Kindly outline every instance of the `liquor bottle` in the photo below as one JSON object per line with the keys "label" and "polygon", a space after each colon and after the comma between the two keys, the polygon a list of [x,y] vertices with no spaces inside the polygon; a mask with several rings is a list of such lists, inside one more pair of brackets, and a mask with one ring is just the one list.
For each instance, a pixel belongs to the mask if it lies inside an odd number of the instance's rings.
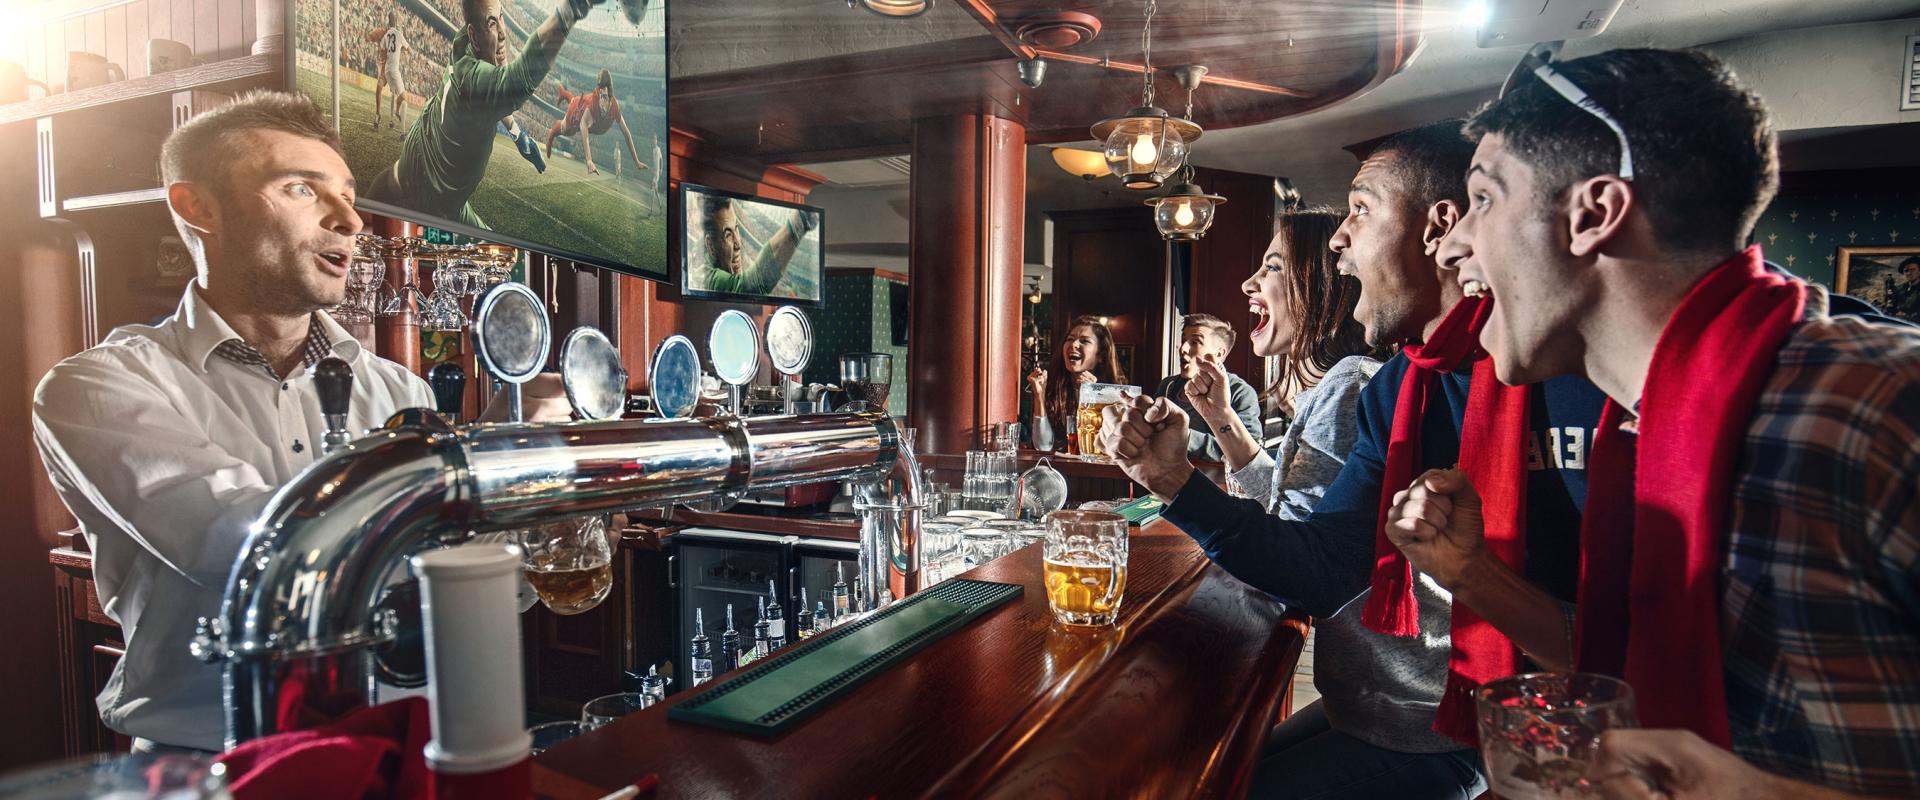
{"label": "liquor bottle", "polygon": [[848,585],[844,580],[843,568],[845,561],[836,561],[836,580],[832,588],[834,618],[836,625],[851,612],[851,597]]}
{"label": "liquor bottle", "polygon": [[720,641],[721,651],[721,659],[720,672],[729,671],[738,667],[739,641],[739,635],[734,626],[732,604],[726,604],[725,619],[726,626],[722,633]]}
{"label": "liquor bottle", "polygon": [[778,649],[787,645],[787,638],[785,622],[782,608],[779,603],[774,580],[769,580],[769,592],[765,608],[765,613],[768,626],[769,649]]}
{"label": "liquor bottle", "polygon": [[712,643],[704,631],[703,609],[696,608],[696,632],[690,643],[690,685],[697,686],[711,680],[713,674]]}
{"label": "liquor bottle", "polygon": [[809,638],[814,635],[815,618],[812,610],[808,604],[805,586],[800,588],[799,609],[796,613],[796,636],[803,640]]}
{"label": "liquor bottle", "polygon": [[750,657],[743,659],[743,664],[764,658],[770,652],[769,625],[767,617],[767,606],[764,598],[757,598],[758,608],[758,616],[753,628],[753,637]]}
{"label": "liquor bottle", "polygon": [[818,631],[823,631],[833,626],[834,622],[831,618],[830,613],[824,601],[817,601],[814,618],[816,627]]}

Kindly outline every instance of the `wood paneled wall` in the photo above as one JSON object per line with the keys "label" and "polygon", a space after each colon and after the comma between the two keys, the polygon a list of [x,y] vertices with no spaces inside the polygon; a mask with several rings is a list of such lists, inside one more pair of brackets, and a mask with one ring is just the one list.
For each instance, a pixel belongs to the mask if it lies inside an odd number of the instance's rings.
{"label": "wood paneled wall", "polygon": [[1050,366],[1075,317],[1083,315],[1106,316],[1117,346],[1132,347],[1133,360],[1125,381],[1152,391],[1163,377],[1159,356],[1169,338],[1165,323],[1167,267],[1166,246],[1153,225],[1151,210],[1144,206],[1113,209],[1049,212],[1055,223],[1054,317],[1052,339],[1056,353],[1048,353],[1047,362]]}
{"label": "wood paneled wall", "polygon": [[43,81],[56,92],[64,90],[69,52],[84,51],[104,56],[110,62],[122,66],[128,78],[148,76],[147,44],[150,39],[170,39],[190,46],[196,58],[209,63],[246,55],[257,37],[255,0],[50,0],[33,9],[27,20],[38,24],[0,26],[0,58],[21,63],[30,78]]}

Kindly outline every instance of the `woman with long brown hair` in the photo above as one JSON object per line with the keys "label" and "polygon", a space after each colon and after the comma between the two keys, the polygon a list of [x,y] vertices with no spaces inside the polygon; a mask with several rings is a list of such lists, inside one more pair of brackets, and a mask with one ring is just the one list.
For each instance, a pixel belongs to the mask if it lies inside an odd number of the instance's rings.
{"label": "woman with long brown hair", "polygon": [[1083,315],[1074,319],[1050,370],[1036,367],[1026,377],[1032,410],[1030,439],[1036,450],[1054,450],[1056,431],[1063,440],[1059,448],[1065,452],[1073,438],[1079,385],[1089,383],[1123,383],[1126,377],[1119,370],[1116,350],[1111,332],[1097,317]]}
{"label": "woman with long brown hair", "polygon": [[1357,404],[1360,390],[1381,365],[1365,342],[1363,327],[1352,316],[1361,289],[1355,277],[1341,274],[1328,243],[1343,218],[1330,208],[1312,208],[1282,215],[1261,264],[1241,286],[1259,323],[1248,335],[1256,355],[1281,358],[1280,376],[1261,396],[1268,413],[1279,413],[1290,420],[1276,452],[1270,456],[1228,405],[1226,373],[1217,362],[1207,358],[1187,388],[1188,397],[1205,421],[1217,432],[1230,477],[1243,493],[1265,503],[1271,513],[1303,520],[1339,471],[1357,435]]}

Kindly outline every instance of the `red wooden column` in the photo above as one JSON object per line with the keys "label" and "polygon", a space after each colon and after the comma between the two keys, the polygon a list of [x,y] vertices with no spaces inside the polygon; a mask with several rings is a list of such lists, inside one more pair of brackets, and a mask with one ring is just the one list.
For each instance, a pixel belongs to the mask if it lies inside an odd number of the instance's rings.
{"label": "red wooden column", "polygon": [[911,424],[918,428],[922,450],[939,453],[963,453],[977,442],[976,431],[985,424],[1018,419],[1020,307],[1024,200],[1025,130],[1019,122],[987,115],[964,115],[915,121],[912,146],[910,237],[910,362],[903,377],[897,364],[895,381],[907,383]]}
{"label": "red wooden column", "polygon": [[[423,374],[418,309],[403,305],[402,312],[394,316],[376,317],[377,354],[400,364],[417,374]],[[421,235],[420,226],[406,221],[377,215],[374,219],[373,231],[383,237],[390,238]],[[408,258],[387,258],[386,283],[396,291],[405,284],[415,268],[414,259]]]}

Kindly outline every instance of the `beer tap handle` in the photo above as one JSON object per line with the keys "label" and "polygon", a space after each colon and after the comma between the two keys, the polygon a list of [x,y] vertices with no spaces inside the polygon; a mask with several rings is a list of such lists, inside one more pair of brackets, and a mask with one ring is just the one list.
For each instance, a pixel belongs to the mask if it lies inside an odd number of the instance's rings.
{"label": "beer tap handle", "polygon": [[336,357],[326,357],[317,362],[310,368],[309,373],[314,383],[326,427],[322,444],[322,455],[330,454],[345,447],[351,439],[346,426],[354,377],[352,367],[345,361]]}
{"label": "beer tap handle", "polygon": [[455,360],[438,363],[428,371],[428,380],[434,395],[437,410],[451,421],[457,423],[462,415],[466,386],[468,378],[464,369]]}

